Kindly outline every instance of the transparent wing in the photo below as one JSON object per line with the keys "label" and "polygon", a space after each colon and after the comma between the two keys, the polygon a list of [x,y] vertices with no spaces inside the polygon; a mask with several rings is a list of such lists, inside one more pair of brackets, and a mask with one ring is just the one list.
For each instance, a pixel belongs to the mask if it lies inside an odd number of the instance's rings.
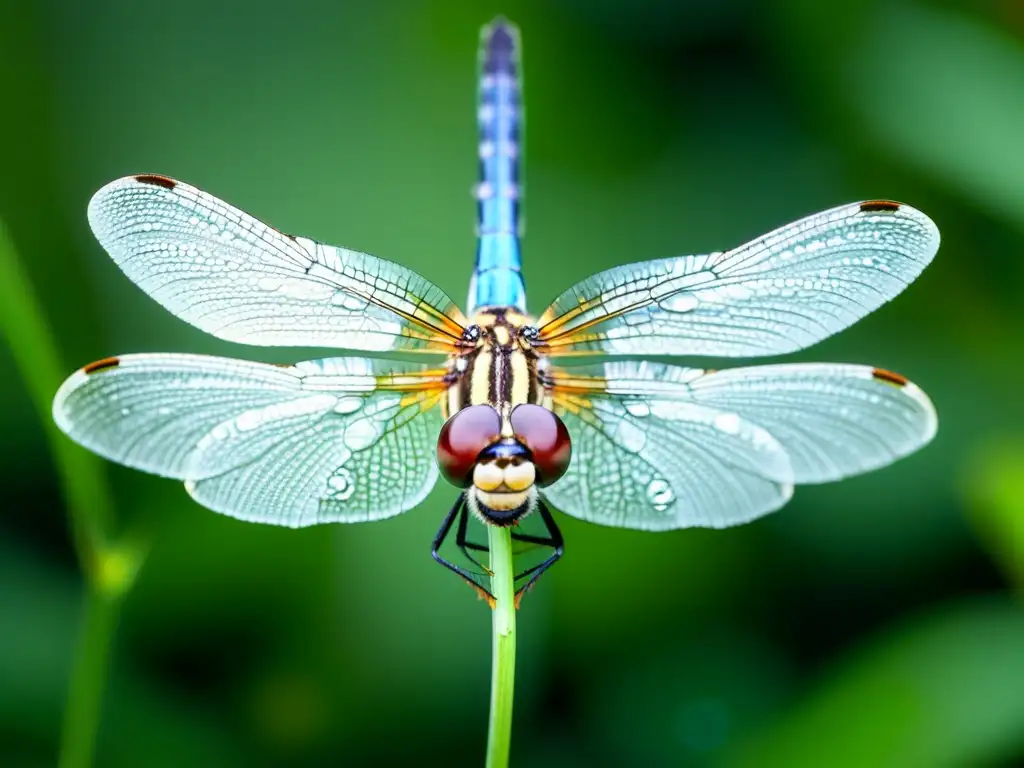
{"label": "transparent wing", "polygon": [[143,175],[121,178],[102,188],[90,201],[88,218],[96,237],[126,275],[171,312],[204,331],[227,340],[254,345],[319,346],[378,351],[393,350],[450,352],[468,321],[444,292],[411,270],[373,256],[283,234],[239,210],[187,184],[161,176]]}
{"label": "transparent wing", "polygon": [[293,400],[301,393],[301,380],[292,369],[230,359],[188,355],[141,354],[111,358],[91,364],[73,373],[61,386],[54,399],[53,416],[58,427],[76,441],[107,459],[148,472],[183,481],[188,460],[202,437],[219,424],[247,410]]}
{"label": "transparent wing", "polygon": [[305,362],[286,367],[197,355],[143,354],[111,358],[82,368],[67,379],[56,394],[52,411],[57,424],[71,438],[104,457],[135,468],[181,480],[200,503],[216,511],[242,519],[296,527],[325,522],[352,522],[389,517],[413,507],[424,498],[436,481],[435,447],[442,419],[436,405],[445,390],[444,371],[363,358],[339,358]]}
{"label": "transparent wing", "polygon": [[939,246],[939,233],[931,219],[913,208],[893,202],[873,201],[843,206],[805,218],[733,250],[722,253],[655,260],[607,270],[586,279],[558,297],[539,319],[539,342],[550,355],[598,353],[630,355],[643,354],[730,356],[778,355],[807,347],[845,328],[899,294],[931,261]]}
{"label": "transparent wing", "polygon": [[565,513],[599,524],[655,531],[688,527],[720,528],[745,522],[781,507],[792,495],[792,472],[786,451],[766,430],[741,418],[702,405],[652,397],[627,399],[596,392],[575,394],[567,388],[554,387],[553,406],[568,427],[574,446],[569,472],[542,493]]}
{"label": "transparent wing", "polygon": [[898,374],[866,366],[842,364],[784,364],[709,371],[643,362],[611,362],[604,365],[561,369],[551,374],[552,392],[615,400],[629,412],[654,412],[653,405],[666,410],[674,404],[687,408],[694,404],[716,410],[722,423],[738,419],[758,425],[773,436],[788,454],[795,484],[829,482],[885,466],[929,443],[937,430],[937,418],[931,402],[919,388]]}

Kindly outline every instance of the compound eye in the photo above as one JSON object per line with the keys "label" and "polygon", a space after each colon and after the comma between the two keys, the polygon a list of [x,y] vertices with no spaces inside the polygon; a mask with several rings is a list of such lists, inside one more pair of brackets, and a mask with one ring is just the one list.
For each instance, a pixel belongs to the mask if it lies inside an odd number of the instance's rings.
{"label": "compound eye", "polygon": [[473,405],[458,411],[443,426],[438,437],[437,452],[438,465],[443,476],[450,483],[459,487],[468,487],[472,482],[473,470],[480,453],[490,444],[500,439],[501,419],[496,410],[489,405]]}
{"label": "compound eye", "polygon": [[523,404],[516,407],[511,413],[510,420],[513,431],[517,439],[529,449],[537,474],[536,483],[543,487],[551,484],[560,478],[568,469],[571,457],[571,442],[569,433],[561,419],[548,409],[535,404]]}

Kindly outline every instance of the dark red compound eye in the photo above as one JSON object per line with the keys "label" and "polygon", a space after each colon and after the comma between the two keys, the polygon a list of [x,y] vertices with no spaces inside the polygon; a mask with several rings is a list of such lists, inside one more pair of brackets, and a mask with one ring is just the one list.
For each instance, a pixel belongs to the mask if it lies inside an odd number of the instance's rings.
{"label": "dark red compound eye", "polygon": [[489,405],[473,405],[458,411],[443,426],[439,435],[437,447],[437,460],[441,473],[449,483],[464,488],[471,485],[473,469],[482,450],[500,438],[501,420],[496,410]]}
{"label": "dark red compound eye", "polygon": [[535,404],[521,404],[513,410],[510,417],[511,425],[516,438],[530,450],[532,458],[537,474],[537,485],[547,486],[559,479],[568,469],[571,457],[571,442],[569,433],[561,419],[548,409]]}

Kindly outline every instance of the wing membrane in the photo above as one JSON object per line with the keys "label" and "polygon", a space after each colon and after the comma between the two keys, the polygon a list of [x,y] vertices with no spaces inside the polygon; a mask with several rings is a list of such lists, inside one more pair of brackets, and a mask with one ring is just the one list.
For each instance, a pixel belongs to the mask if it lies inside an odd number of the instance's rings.
{"label": "wing membrane", "polygon": [[436,404],[445,390],[444,370],[360,358],[333,358],[284,367],[207,356],[157,354],[116,357],[79,370],[62,385],[54,400],[54,421],[73,439],[106,458],[149,472],[186,481],[187,490],[203,505],[236,518],[296,527],[325,522],[349,522],[384,518],[412,508],[426,496],[436,480],[435,441],[442,420]]}
{"label": "wing membrane", "polygon": [[792,495],[792,472],[786,451],[767,431],[747,421],[698,404],[651,398],[629,400],[597,393],[589,397],[554,388],[554,406],[574,438],[571,468],[543,494],[564,512],[598,524],[647,530],[663,530],[687,527],[724,527],[742,523],[781,507]]}
{"label": "wing membrane", "polygon": [[[918,387],[897,374],[867,366],[836,364],[785,364],[710,371],[644,362],[620,362],[555,370],[548,379],[556,401],[562,397],[611,402],[617,413],[638,414],[632,425],[649,431],[660,443],[664,429],[675,429],[680,416],[697,407],[714,412],[713,423],[730,428],[740,424],[755,424],[773,437],[788,456],[792,482],[799,484],[828,482],[875,469],[916,451],[932,439],[938,426],[932,403]],[[578,425],[585,441],[582,456],[574,433],[573,470],[579,462],[598,466],[609,461],[608,455],[622,453],[614,438],[601,442],[587,435],[587,424]],[[699,476],[686,481],[707,485],[717,493],[736,495],[727,485],[716,489],[717,476],[706,479]],[[674,464],[686,466],[692,461],[692,452],[675,454]],[[647,527],[645,517],[633,523],[629,510],[624,511],[630,527]],[[609,433],[608,420],[604,418],[598,428]],[[612,506],[617,502],[610,493],[606,505]]]}
{"label": "wing membrane", "polygon": [[560,295],[539,319],[539,340],[551,355],[598,353],[618,355],[659,354],[670,355],[755,356],[787,353],[812,345],[845,328],[899,294],[931,261],[940,243],[937,228],[927,216],[908,206],[880,200],[843,206],[802,219],[725,253],[664,259],[613,268],[590,277]]}
{"label": "wing membrane", "polygon": [[125,274],[166,308],[193,325],[220,338],[253,345],[320,346],[376,351],[394,350],[450,352],[468,321],[447,295],[423,277],[396,264],[365,254],[288,236],[192,186],[162,176],[134,176],[114,181],[98,191],[89,204],[89,221],[96,237]]}

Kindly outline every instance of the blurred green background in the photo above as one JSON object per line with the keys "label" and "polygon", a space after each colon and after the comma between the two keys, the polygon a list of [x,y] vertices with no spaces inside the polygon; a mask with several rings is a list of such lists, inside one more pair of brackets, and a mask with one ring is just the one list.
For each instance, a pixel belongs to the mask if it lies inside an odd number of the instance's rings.
{"label": "blurred green background", "polygon": [[[883,197],[909,202],[935,218],[944,240],[936,261],[900,299],[797,359],[870,363],[908,374],[935,400],[941,428],[933,445],[888,469],[836,485],[801,488],[784,511],[738,529],[647,534],[599,528],[560,515],[568,553],[523,604],[512,764],[526,766],[1014,766],[1024,764],[1024,511],[1024,143],[1024,7],[1019,2],[644,0],[388,3],[5,0],[0,13],[0,86],[2,90],[0,212],[60,348],[59,374],[109,354],[184,350],[289,362],[323,352],[242,348],[217,341],[171,316],[125,279],[87,231],[84,208],[92,191],[119,175],[154,171],[189,181],[283,229],[400,261],[462,300],[474,254],[475,60],[479,27],[501,11],[523,28],[528,126],[525,270],[533,311],[588,273],[624,262],[729,247],[806,214],[852,200]],[[430,561],[428,544],[453,494],[443,483],[419,510],[382,523],[294,531],[246,524],[200,509],[176,483],[89,461],[111,483],[116,532],[149,539],[149,555],[122,609],[97,747],[100,766],[475,765],[481,760],[486,730],[490,649],[488,612],[460,582]],[[49,435],[8,345],[0,345],[0,479],[0,765],[54,765],[84,590]],[[7,312],[8,339],[22,339],[18,316]]]}

